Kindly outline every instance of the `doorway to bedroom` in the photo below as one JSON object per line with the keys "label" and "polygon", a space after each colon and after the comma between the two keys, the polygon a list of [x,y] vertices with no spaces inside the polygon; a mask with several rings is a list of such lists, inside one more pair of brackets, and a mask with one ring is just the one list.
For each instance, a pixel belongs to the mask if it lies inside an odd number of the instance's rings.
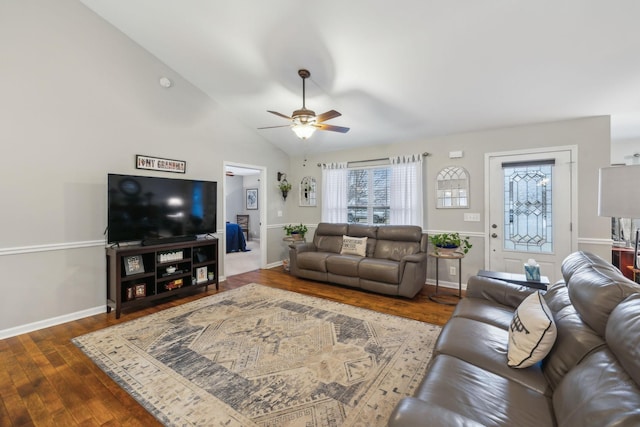
{"label": "doorway to bedroom", "polygon": [[264,182],[265,168],[258,166],[225,162],[224,195],[224,213],[225,223],[224,240],[220,246],[225,249],[224,264],[224,273],[226,277],[262,268],[266,263],[266,254],[262,247],[262,227],[265,202],[262,184]]}

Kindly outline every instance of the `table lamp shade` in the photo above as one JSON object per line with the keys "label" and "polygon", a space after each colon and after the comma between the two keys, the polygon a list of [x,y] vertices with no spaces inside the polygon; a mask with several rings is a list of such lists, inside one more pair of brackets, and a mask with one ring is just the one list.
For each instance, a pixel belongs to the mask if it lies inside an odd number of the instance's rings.
{"label": "table lamp shade", "polygon": [[617,166],[601,168],[599,176],[599,194],[598,215],[605,217],[640,218],[640,165],[633,165],[631,166]]}

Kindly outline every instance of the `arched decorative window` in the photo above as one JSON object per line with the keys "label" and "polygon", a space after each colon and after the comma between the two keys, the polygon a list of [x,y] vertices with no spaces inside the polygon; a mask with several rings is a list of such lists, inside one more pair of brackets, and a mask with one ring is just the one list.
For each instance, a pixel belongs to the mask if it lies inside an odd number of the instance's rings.
{"label": "arched decorative window", "polygon": [[437,175],[436,182],[436,186],[437,208],[469,208],[469,174],[463,167],[455,166],[447,166],[440,171]]}
{"label": "arched decorative window", "polygon": [[317,206],[316,197],[316,182],[315,178],[308,176],[302,178],[300,185],[300,199],[299,206]]}

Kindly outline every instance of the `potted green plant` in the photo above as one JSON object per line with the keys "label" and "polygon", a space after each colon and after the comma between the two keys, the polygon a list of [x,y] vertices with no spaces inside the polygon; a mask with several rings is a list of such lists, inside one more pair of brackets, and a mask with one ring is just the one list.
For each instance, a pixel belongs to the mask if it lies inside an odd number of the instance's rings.
{"label": "potted green plant", "polygon": [[283,226],[283,228],[285,231],[287,236],[291,236],[295,239],[303,240],[308,230],[306,226],[301,223],[302,224],[296,225],[291,225],[291,224]]}
{"label": "potted green plant", "polygon": [[286,179],[283,179],[278,185],[279,188],[282,193],[283,199],[286,200],[289,191],[291,190],[292,186]]}
{"label": "potted green plant", "polygon": [[461,237],[457,231],[452,233],[442,233],[430,235],[429,239],[436,249],[436,253],[462,251],[465,255],[473,247],[469,240],[469,237]]}

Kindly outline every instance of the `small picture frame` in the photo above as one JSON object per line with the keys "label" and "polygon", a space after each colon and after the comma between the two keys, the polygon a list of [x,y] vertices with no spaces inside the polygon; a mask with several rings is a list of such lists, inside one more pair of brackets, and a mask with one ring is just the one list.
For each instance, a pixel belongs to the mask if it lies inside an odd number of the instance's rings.
{"label": "small picture frame", "polygon": [[246,192],[246,209],[249,210],[257,210],[258,208],[258,189],[247,189]]}
{"label": "small picture frame", "polygon": [[145,273],[142,256],[140,255],[133,255],[124,257],[124,263],[125,273],[127,276],[136,274]]}
{"label": "small picture frame", "polygon": [[145,297],[146,295],[146,286],[143,282],[143,284],[138,284],[134,285],[134,290],[135,298]]}
{"label": "small picture frame", "polygon": [[196,269],[196,277],[197,283],[202,283],[207,282],[207,268],[205,265],[204,267],[200,267]]}
{"label": "small picture frame", "polygon": [[135,299],[134,290],[134,288],[132,287],[128,287],[126,290],[126,300],[129,301]]}

